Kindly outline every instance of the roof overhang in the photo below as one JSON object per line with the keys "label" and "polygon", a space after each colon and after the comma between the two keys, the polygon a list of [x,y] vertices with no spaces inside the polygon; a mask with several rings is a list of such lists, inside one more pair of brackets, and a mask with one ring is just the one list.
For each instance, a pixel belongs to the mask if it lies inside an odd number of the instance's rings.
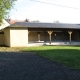
{"label": "roof overhang", "polygon": [[80,25],[78,24],[72,24],[58,23],[48,23],[34,22],[17,22],[13,24],[8,27],[20,27],[33,28],[44,28],[51,29],[49,28],[53,29],[51,28],[58,29],[80,29]]}

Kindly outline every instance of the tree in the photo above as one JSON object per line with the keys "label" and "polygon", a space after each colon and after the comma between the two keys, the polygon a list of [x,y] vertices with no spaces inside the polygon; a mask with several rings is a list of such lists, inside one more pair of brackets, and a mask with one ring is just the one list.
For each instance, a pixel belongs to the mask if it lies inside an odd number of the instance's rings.
{"label": "tree", "polygon": [[25,22],[30,22],[30,20],[26,18]]}
{"label": "tree", "polygon": [[55,21],[53,22],[55,23],[61,23],[57,20]]}
{"label": "tree", "polygon": [[34,22],[41,22],[38,20],[33,20],[35,21],[31,21]]}
{"label": "tree", "polygon": [[2,19],[6,18],[5,17],[9,12],[12,7],[13,7],[14,3],[16,0],[0,0],[0,26],[2,22]]}

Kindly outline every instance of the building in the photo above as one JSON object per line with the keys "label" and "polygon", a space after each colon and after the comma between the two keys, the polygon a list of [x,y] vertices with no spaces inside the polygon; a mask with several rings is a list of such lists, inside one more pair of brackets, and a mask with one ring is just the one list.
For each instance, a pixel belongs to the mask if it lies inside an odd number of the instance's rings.
{"label": "building", "polygon": [[54,43],[58,41],[61,42],[59,41],[64,42],[69,42],[70,45],[72,42],[79,42],[80,40],[80,25],[78,24],[73,24],[57,23],[49,23],[33,22],[24,22],[26,21],[21,22],[17,21],[19,22],[16,22],[8,26],[3,29],[2,28],[2,32],[4,33],[0,34],[0,43],[1,41],[0,45],[5,45],[11,47],[24,47],[28,46],[28,43],[31,42],[39,42],[37,43],[43,42],[43,43],[47,42],[51,45],[52,42],[54,42]]}

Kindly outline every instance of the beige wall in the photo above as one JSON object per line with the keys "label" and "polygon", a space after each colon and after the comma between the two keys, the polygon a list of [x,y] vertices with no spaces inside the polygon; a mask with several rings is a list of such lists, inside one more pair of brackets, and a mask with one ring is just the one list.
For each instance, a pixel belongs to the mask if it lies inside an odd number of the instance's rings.
{"label": "beige wall", "polygon": [[0,45],[4,45],[4,34],[0,34]]}
{"label": "beige wall", "polygon": [[4,30],[4,43],[6,46],[10,46],[10,30],[11,29],[7,28],[5,29]]}
{"label": "beige wall", "polygon": [[28,41],[37,41],[38,39],[38,33],[36,32],[31,32],[27,35],[29,36]]}
{"label": "beige wall", "polygon": [[[29,36],[28,41],[38,41],[38,33],[36,32],[31,32],[27,35]],[[40,41],[44,41],[45,39],[45,33],[43,32],[41,32],[40,35]],[[50,39],[49,38],[49,36],[47,32],[46,31],[46,40]]]}
{"label": "beige wall", "polygon": [[[45,38],[46,38],[46,42],[49,38],[49,36],[47,32],[45,33],[46,32],[41,32],[40,35],[41,39],[40,37],[41,41],[45,41]],[[45,37],[45,36],[46,36],[46,37]]]}
{"label": "beige wall", "polygon": [[26,28],[10,28],[10,47],[24,47],[28,45],[28,29]]}

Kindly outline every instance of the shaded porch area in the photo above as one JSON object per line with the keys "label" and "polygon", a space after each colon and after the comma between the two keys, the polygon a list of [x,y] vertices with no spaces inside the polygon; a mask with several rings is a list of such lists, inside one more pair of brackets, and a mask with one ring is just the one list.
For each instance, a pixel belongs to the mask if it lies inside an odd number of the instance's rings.
{"label": "shaded porch area", "polygon": [[38,29],[34,28],[36,29],[28,29],[28,44],[31,45],[31,44],[34,45],[80,45],[80,30],[68,29]]}

